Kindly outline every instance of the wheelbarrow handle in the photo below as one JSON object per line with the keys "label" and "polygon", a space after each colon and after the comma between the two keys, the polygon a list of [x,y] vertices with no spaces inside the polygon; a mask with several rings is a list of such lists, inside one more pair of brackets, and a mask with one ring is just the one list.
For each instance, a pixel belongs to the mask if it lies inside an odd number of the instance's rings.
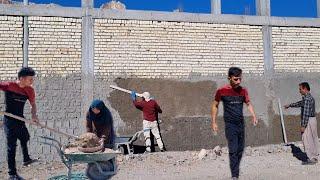
{"label": "wheelbarrow handle", "polygon": [[0,110],[0,115],[4,115],[10,117],[24,122],[38,127],[47,129],[56,133],[66,136],[70,138],[73,138],[78,139],[78,136],[73,135],[65,133],[66,132],[62,132],[56,129],[54,129],[45,125],[35,122],[34,122],[30,120],[28,120],[22,117],[9,113],[1,111]]}

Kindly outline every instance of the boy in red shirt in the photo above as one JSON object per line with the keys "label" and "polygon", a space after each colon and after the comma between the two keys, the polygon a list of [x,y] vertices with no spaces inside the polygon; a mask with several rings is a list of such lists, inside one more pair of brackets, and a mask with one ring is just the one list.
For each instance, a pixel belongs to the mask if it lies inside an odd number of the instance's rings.
{"label": "boy in red shirt", "polygon": [[[0,82],[0,90],[5,91],[5,98],[6,112],[22,117],[23,117],[24,106],[27,100],[30,102],[31,107],[32,121],[34,122],[38,122],[35,99],[35,94],[34,90],[32,86],[34,79],[35,73],[33,69],[28,67],[23,67],[18,73],[18,81]],[[25,122],[23,122],[7,116],[4,116],[4,130],[6,135],[7,143],[7,155],[9,174],[9,180],[19,180],[24,179],[18,175],[16,171],[16,165],[15,158],[16,152],[17,140],[20,140],[21,147],[23,154],[23,165],[26,166],[36,161],[30,158],[28,151],[27,142],[29,141],[30,137],[29,133],[25,125]]]}
{"label": "boy in red shirt", "polygon": [[243,112],[243,104],[246,104],[250,113],[252,117],[252,122],[255,126],[258,121],[257,121],[253,106],[252,105],[248,93],[246,89],[240,86],[242,78],[242,70],[237,67],[231,67],[228,72],[228,76],[229,84],[222,87],[217,90],[212,106],[212,128],[214,132],[218,132],[218,126],[216,120],[217,119],[219,102],[223,101],[224,113],[223,115],[225,123],[225,133],[228,143],[230,166],[232,179],[239,179],[239,171],[240,163],[242,156],[245,144],[245,128]]}
{"label": "boy in red shirt", "polygon": [[164,147],[162,139],[160,135],[160,134],[157,121],[158,119],[158,113],[162,113],[162,111],[160,107],[155,100],[154,100],[150,98],[150,94],[149,92],[145,92],[141,95],[143,96],[143,101],[137,101],[136,98],[136,93],[132,90],[131,97],[136,108],[142,111],[143,113],[143,128],[146,146],[146,152],[151,152],[151,148],[150,131],[152,132],[156,139],[159,148],[162,153],[164,151]]}

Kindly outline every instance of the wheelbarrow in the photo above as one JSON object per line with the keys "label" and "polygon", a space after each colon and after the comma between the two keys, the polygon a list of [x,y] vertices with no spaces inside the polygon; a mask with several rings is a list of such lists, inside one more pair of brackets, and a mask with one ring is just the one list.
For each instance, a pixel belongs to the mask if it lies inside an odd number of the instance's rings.
{"label": "wheelbarrow", "polygon": [[[60,142],[52,138],[44,136],[40,136],[42,139],[41,143],[54,147],[57,151],[61,159],[61,160],[68,169],[68,173],[66,178],[59,178],[59,180],[66,179],[70,180],[73,179],[87,179],[84,177],[73,177],[72,169],[72,165],[76,163],[88,163],[86,171],[86,175],[89,179],[96,180],[105,180],[110,178],[115,175],[117,170],[116,163],[115,159],[118,153],[119,152],[106,152],[86,153],[80,152],[66,153],[64,148]],[[50,178],[52,180],[56,178]]]}
{"label": "wheelbarrow", "polygon": [[137,132],[132,136],[125,136],[115,137],[115,148],[119,150],[120,150],[124,155],[126,150],[130,156],[131,155],[132,155],[134,151],[133,148],[132,143],[137,140],[140,135],[143,134],[143,130]]}

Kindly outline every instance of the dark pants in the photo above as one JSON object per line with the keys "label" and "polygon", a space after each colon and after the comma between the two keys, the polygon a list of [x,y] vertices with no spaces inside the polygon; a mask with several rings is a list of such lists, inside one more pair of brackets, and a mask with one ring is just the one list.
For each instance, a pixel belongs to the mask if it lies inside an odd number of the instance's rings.
{"label": "dark pants", "polygon": [[9,175],[15,175],[17,174],[16,169],[16,163],[15,159],[16,153],[17,140],[20,140],[21,147],[23,155],[23,161],[25,162],[30,160],[30,158],[28,152],[27,142],[29,141],[30,137],[29,133],[25,125],[23,124],[14,125],[14,126],[5,124],[4,127],[7,143],[7,159],[8,163]]}
{"label": "dark pants", "polygon": [[240,163],[242,156],[244,148],[245,142],[245,132],[244,125],[243,123],[237,124],[226,123],[225,128],[225,132],[228,143],[229,155],[230,166],[232,177],[239,177],[239,169]]}

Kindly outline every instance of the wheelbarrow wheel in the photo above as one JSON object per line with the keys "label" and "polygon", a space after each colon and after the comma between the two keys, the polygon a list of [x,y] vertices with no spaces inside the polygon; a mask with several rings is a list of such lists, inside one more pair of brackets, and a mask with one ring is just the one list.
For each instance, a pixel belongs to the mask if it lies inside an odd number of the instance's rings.
{"label": "wheelbarrow wheel", "polygon": [[[108,172],[113,172],[114,170],[114,166],[112,162],[108,161],[104,162],[97,162],[97,164],[96,163],[89,163],[87,167],[86,172],[87,177],[91,180],[105,180],[111,178],[112,175],[108,174]],[[100,167],[102,171],[102,173],[99,169],[97,165],[98,164]]]}

